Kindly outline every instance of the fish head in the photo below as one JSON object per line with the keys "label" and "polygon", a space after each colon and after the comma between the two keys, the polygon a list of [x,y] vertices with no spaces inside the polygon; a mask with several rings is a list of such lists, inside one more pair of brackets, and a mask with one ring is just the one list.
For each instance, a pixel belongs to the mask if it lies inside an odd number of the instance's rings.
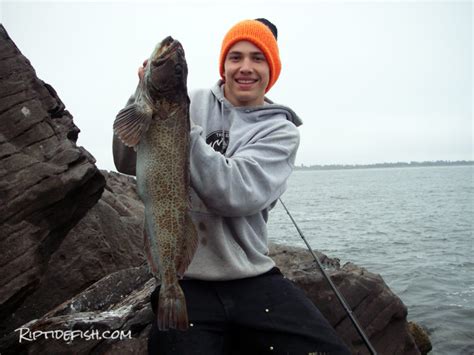
{"label": "fish head", "polygon": [[165,97],[173,97],[181,93],[187,93],[187,78],[188,70],[184,50],[180,42],[169,36],[157,45],[149,59],[144,75],[144,84],[152,99],[156,100]]}

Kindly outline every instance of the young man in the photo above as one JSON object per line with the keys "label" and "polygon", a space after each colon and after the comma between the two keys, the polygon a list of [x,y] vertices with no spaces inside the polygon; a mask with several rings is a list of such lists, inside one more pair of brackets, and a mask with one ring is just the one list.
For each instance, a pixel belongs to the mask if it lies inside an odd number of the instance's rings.
{"label": "young man", "polygon": [[[283,277],[268,254],[266,223],[269,211],[286,188],[287,180],[292,171],[299,142],[298,127],[302,121],[291,109],[271,102],[265,96],[277,80],[281,70],[276,27],[265,19],[240,21],[228,31],[223,41],[220,56],[220,81],[211,89],[197,91],[191,94],[190,114],[192,122],[190,137],[190,158],[192,217],[198,232],[200,243],[192,262],[180,283],[186,297],[190,328],[184,332],[172,330],[161,332],[154,323],[149,338],[149,354],[309,354],[313,353],[350,354],[333,329],[303,292]],[[114,138],[114,155],[117,170],[133,175],[135,161],[131,150],[127,150]],[[159,293],[156,289],[152,296],[152,306],[155,312]],[[139,77],[143,76],[143,68],[139,68]]]}

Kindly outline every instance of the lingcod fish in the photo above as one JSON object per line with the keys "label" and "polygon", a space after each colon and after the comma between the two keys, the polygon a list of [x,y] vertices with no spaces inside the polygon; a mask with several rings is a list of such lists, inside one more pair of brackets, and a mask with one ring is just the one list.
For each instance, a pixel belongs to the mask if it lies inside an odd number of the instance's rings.
{"label": "lingcod fish", "polygon": [[137,87],[134,101],[119,112],[114,123],[114,132],[126,146],[133,147],[137,151],[136,172],[138,194],[145,205],[145,221],[144,236],[147,259],[151,273],[161,281],[157,311],[157,323],[160,330],[176,329],[181,330],[188,329],[188,317],[185,296],[178,282],[191,262],[197,246],[197,232],[189,214],[189,188],[190,184],[189,167],[189,134],[190,130],[189,109],[189,98],[187,92],[187,65],[182,45],[171,37],[167,37],[155,47],[144,69],[144,74]]}

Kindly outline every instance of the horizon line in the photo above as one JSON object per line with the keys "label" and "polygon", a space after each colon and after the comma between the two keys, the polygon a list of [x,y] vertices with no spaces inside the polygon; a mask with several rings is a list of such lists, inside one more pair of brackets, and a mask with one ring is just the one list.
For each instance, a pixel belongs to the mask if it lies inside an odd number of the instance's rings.
{"label": "horizon line", "polygon": [[453,165],[457,164],[468,165],[474,165],[474,160],[432,160],[430,161],[411,161],[407,162],[402,161],[392,162],[366,163],[341,163],[319,164],[312,164],[308,165],[304,163],[295,164],[295,168],[325,167],[348,167],[371,166],[380,166],[401,165],[405,166],[414,165]]}

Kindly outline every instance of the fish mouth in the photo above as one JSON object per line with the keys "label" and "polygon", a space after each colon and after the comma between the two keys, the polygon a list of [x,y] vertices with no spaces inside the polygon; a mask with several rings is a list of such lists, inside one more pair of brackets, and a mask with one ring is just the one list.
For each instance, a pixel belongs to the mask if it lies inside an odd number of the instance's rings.
{"label": "fish mouth", "polygon": [[158,54],[154,58],[152,62],[153,66],[160,66],[166,62],[172,55],[176,53],[180,56],[184,56],[184,51],[181,44],[178,40],[174,40],[170,35],[161,42],[160,47],[156,54]]}

